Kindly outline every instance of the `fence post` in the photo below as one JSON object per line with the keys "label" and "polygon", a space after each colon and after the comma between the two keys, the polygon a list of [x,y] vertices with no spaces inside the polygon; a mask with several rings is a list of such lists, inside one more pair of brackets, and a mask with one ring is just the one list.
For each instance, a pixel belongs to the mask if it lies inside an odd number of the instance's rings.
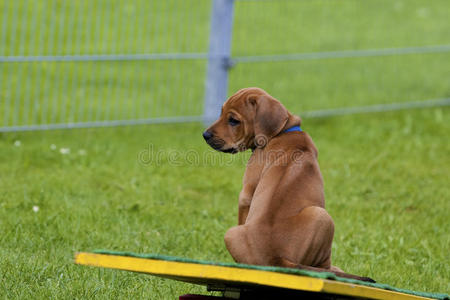
{"label": "fence post", "polygon": [[205,125],[212,123],[220,114],[222,103],[226,100],[228,83],[228,70],[231,66],[231,42],[232,28],[233,6],[234,0],[213,0],[210,28],[210,40],[207,71],[206,76],[205,96],[203,120]]}

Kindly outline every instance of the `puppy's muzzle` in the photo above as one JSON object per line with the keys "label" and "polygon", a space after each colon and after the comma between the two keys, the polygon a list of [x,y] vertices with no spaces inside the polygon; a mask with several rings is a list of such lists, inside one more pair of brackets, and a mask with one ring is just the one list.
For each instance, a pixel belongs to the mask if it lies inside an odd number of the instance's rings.
{"label": "puppy's muzzle", "polygon": [[206,142],[213,137],[213,134],[211,132],[207,131],[206,131],[204,132],[203,133],[203,138],[204,138]]}
{"label": "puppy's muzzle", "polygon": [[207,143],[209,145],[214,149],[220,151],[223,146],[224,146],[225,142],[222,140],[218,138],[215,138],[213,133],[209,131],[205,131],[204,133],[203,131],[203,137]]}
{"label": "puppy's muzzle", "polygon": [[214,149],[221,152],[230,153],[234,154],[238,152],[237,149],[233,148],[230,148],[224,149],[225,143],[226,142],[217,137],[214,137],[214,134],[209,131],[205,131],[204,133],[203,131],[203,137],[207,143],[209,145]]}

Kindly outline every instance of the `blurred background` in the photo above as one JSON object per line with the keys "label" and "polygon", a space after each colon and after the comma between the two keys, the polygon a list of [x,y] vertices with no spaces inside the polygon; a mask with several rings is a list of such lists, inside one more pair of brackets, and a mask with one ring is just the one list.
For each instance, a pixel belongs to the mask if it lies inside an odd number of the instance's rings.
{"label": "blurred background", "polygon": [[302,128],[312,136],[319,150],[319,161],[325,183],[327,207],[336,224],[332,263],[350,273],[363,275],[398,287],[431,292],[450,291],[449,234],[450,189],[448,183],[450,160],[450,2],[446,0],[139,0],[40,0],[0,1],[0,294],[10,299],[57,298],[134,298],[171,299],[188,292],[206,293],[203,288],[131,273],[87,268],[73,265],[73,253],[101,248],[142,253],[155,253],[215,261],[232,261],[223,244],[223,233],[237,222],[237,201],[248,153],[230,155],[214,152],[205,144],[201,135],[207,123],[219,114],[222,102],[240,88],[254,86],[263,88],[303,119]]}
{"label": "blurred background", "polygon": [[[5,1],[1,2],[0,61],[0,131],[15,130],[162,122],[198,121],[205,117],[205,100],[215,102],[212,109],[218,111],[226,96],[243,87],[259,85],[279,99],[294,113],[303,113],[317,110],[351,108],[376,104],[403,103],[432,100],[422,105],[449,105],[449,14],[447,1],[339,1],[257,0],[217,1],[218,9],[212,10],[214,1],[207,0],[167,1]],[[226,91],[205,98],[206,82]],[[208,57],[210,61],[222,60],[222,65],[207,73]],[[229,85],[221,78],[213,77],[221,69],[228,75]]]}

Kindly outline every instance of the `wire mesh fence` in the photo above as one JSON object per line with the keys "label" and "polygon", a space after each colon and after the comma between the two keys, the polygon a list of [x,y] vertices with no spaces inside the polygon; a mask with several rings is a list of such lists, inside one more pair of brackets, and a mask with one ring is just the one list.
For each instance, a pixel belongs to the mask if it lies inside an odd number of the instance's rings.
{"label": "wire mesh fence", "polygon": [[[0,131],[22,130],[202,120],[209,46],[211,15],[214,0],[124,1],[120,0],[70,1],[53,0],[33,1],[32,0],[0,1]],[[292,111],[301,115],[319,116],[371,110],[384,110],[412,107],[450,105],[450,26],[448,22],[449,1],[404,0],[333,1],[327,0],[234,0],[233,31],[229,94],[242,87],[259,85],[278,98]]]}
{"label": "wire mesh fence", "polygon": [[0,1],[0,126],[5,130],[50,128],[138,123],[144,120],[167,121],[187,120],[202,113],[203,85],[206,67],[210,11],[210,0],[132,1],[111,0],[79,1],[42,0]]}
{"label": "wire mesh fence", "polygon": [[235,3],[234,37],[232,54],[235,65],[230,74],[230,89],[235,90],[243,86],[263,86],[282,101],[292,111],[300,114],[313,116],[339,114],[346,112],[368,111],[401,107],[391,103],[411,103],[410,107],[417,107],[417,101],[433,100],[422,105],[450,105],[450,24],[447,20],[450,7],[447,1],[425,1],[421,0],[405,1],[374,0],[364,1],[329,1],[325,0],[309,1],[283,0],[240,0]]}

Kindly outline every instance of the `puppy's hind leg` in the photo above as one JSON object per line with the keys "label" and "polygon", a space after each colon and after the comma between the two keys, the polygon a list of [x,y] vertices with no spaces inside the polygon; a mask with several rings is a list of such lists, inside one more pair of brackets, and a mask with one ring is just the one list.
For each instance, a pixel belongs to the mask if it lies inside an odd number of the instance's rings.
{"label": "puppy's hind leg", "polygon": [[238,263],[252,264],[251,259],[252,255],[250,247],[247,236],[247,231],[244,225],[238,225],[240,226],[235,226],[229,229],[226,233],[224,239],[226,247],[229,252],[235,261]]}

